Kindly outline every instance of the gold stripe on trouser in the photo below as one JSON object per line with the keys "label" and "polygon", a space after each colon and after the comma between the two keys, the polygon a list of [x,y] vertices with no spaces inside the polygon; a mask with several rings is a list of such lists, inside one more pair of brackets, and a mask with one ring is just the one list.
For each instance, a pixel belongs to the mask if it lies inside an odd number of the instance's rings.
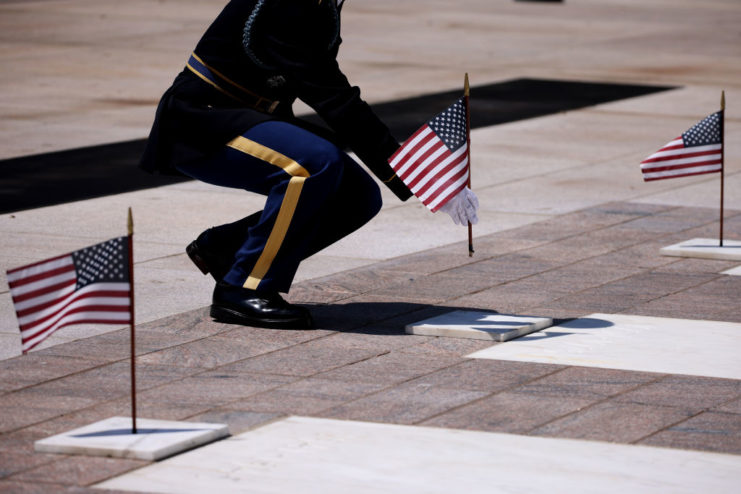
{"label": "gold stripe on trouser", "polygon": [[243,286],[248,289],[256,289],[271,266],[283,242],[295,212],[304,182],[310,175],[307,170],[295,161],[276,151],[244,137],[240,136],[230,141],[227,145],[232,148],[281,168],[291,176],[276,220],[265,246],[254,267]]}

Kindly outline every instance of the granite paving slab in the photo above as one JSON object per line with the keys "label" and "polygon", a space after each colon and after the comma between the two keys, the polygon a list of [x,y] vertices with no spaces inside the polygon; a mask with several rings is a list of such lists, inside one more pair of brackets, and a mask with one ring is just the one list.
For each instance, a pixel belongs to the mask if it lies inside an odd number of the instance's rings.
{"label": "granite paving slab", "polygon": [[[704,450],[723,451],[737,455],[741,454],[741,448],[739,444],[741,436],[741,430],[737,414],[709,412],[703,412],[691,418],[650,435],[639,442],[641,444],[678,448],[688,448]],[[694,442],[698,446],[691,446]]]}
{"label": "granite paving slab", "polygon": [[262,413],[308,415],[315,414],[349,401],[371,394],[385,388],[388,384],[364,382],[356,380],[350,382],[328,379],[323,375],[293,382],[274,389],[260,393],[238,401],[232,402],[227,405],[230,410],[246,409],[253,413]]}
{"label": "granite paving slab", "polygon": [[531,435],[566,437],[613,442],[630,443],[637,442],[652,434],[658,429],[664,429],[691,418],[691,415],[677,408],[659,407],[629,403],[620,403],[613,401],[598,403],[583,410],[579,410],[564,417],[558,419],[531,431]]}

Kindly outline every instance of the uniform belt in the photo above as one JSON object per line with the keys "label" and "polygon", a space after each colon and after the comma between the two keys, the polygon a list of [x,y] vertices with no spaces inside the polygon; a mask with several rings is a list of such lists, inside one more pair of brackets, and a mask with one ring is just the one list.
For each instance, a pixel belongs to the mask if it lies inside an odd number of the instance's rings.
{"label": "uniform belt", "polygon": [[273,100],[263,97],[237,84],[214,69],[205,64],[194,52],[190,57],[187,64],[187,68],[200,78],[226,95],[259,111],[272,114],[281,102]]}

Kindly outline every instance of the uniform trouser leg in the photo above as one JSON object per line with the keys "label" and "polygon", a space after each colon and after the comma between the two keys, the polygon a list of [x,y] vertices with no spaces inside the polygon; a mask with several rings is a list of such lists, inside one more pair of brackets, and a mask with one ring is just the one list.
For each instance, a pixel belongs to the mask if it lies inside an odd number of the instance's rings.
{"label": "uniform trouser leg", "polygon": [[373,179],[355,162],[333,144],[305,130],[284,122],[272,121],[257,125],[229,143],[225,149],[201,162],[179,167],[181,171],[194,178],[213,184],[244,189],[267,196],[265,207],[257,223],[249,228],[247,237],[236,252],[233,266],[223,280],[229,284],[262,291],[278,291],[287,292],[300,262],[304,259],[359,228],[377,214],[381,204],[380,193]]}

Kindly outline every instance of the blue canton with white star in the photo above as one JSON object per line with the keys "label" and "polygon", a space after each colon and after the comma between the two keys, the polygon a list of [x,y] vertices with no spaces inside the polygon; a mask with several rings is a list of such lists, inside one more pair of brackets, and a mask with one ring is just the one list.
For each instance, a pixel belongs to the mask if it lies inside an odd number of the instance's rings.
{"label": "blue canton with white star", "polygon": [[77,274],[77,281],[76,290],[90,284],[102,282],[129,282],[129,271],[128,266],[129,258],[127,237],[119,237],[114,239],[79,250],[72,253],[73,261]]}
{"label": "blue canton with white star", "polygon": [[683,142],[686,147],[701,146],[721,143],[721,114],[718,112],[709,116],[692,127],[684,133],[682,135]]}
{"label": "blue canton with white star", "polygon": [[465,143],[467,138],[466,125],[466,111],[463,99],[462,97],[447,109],[436,116],[428,122],[428,125],[443,142],[447,146],[450,151],[455,151]]}

